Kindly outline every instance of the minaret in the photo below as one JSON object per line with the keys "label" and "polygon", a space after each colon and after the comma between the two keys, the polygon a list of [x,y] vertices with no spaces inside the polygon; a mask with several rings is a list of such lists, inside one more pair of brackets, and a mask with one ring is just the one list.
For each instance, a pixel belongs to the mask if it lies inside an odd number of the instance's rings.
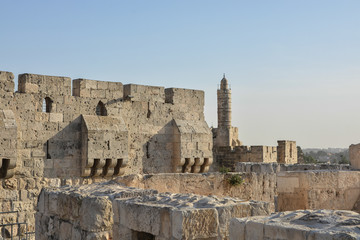
{"label": "minaret", "polygon": [[229,88],[227,79],[225,78],[225,74],[224,74],[220,84],[220,89],[217,90],[218,113],[218,128],[225,127],[225,128],[230,127],[231,127],[231,91]]}

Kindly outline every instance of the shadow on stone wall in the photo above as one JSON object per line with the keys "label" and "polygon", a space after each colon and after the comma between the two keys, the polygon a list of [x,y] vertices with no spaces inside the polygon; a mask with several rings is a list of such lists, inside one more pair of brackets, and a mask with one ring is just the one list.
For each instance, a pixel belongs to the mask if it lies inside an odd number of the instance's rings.
{"label": "shadow on stone wall", "polygon": [[[44,161],[44,177],[48,178],[52,178],[56,177],[61,178],[67,178],[80,177],[81,173],[81,117],[80,115],[72,121],[56,134],[44,143],[44,150],[45,154]],[[61,125],[59,122],[59,129]]]}

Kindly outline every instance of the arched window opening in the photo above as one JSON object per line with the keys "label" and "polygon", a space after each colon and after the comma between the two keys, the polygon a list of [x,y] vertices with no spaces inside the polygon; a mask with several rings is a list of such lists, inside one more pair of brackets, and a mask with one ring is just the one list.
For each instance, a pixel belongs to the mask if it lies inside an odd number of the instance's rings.
{"label": "arched window opening", "polygon": [[45,97],[43,100],[42,107],[42,111],[48,113],[50,113],[52,109],[52,102],[53,102],[49,97]]}
{"label": "arched window opening", "polygon": [[105,106],[104,103],[103,104],[100,100],[96,108],[96,115],[101,116],[107,116],[107,111]]}

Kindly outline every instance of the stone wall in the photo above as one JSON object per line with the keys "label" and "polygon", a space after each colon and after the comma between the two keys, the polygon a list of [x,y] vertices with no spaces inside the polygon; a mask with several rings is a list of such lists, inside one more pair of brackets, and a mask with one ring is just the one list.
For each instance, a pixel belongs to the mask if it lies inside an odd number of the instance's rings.
{"label": "stone wall", "polygon": [[349,154],[350,162],[351,166],[355,169],[360,169],[360,144],[351,144],[349,148]]}
{"label": "stone wall", "polygon": [[[177,127],[174,119],[186,122],[191,128],[193,124],[200,124],[205,131],[199,132],[195,126],[192,135],[195,140],[190,143],[197,147],[191,154],[191,160],[200,159],[202,170],[206,172],[211,161],[212,135],[204,119],[204,91],[146,86],[131,84],[127,85],[117,82],[107,82],[83,79],[77,79],[72,82],[70,78],[32,74],[20,74],[18,80],[18,91],[14,93],[14,75],[9,72],[0,72],[0,131],[3,136],[0,140],[0,181],[1,211],[20,211],[19,219],[14,219],[13,215],[3,215],[4,223],[27,220],[29,224],[29,232],[34,230],[34,216],[36,200],[42,187],[66,184],[86,184],[93,181],[89,176],[98,178],[99,180],[112,178],[117,175],[140,173],[172,172],[174,168],[173,151],[186,152],[188,143],[180,144],[177,150],[173,147],[175,143],[174,131]],[[180,154],[181,162],[185,163],[185,157]]]}
{"label": "stone wall", "polygon": [[227,239],[229,235],[228,228],[230,219],[234,217],[265,215],[269,214],[268,203],[250,201],[249,202],[231,198],[218,198],[214,196],[205,197],[192,194],[177,194],[163,193],[157,195],[140,198],[124,199],[116,199],[113,201],[114,209],[114,239],[149,239],[166,240],[171,239],[175,240],[190,239]]}
{"label": "stone wall", "polygon": [[279,142],[278,140],[277,153],[277,161],[278,163],[289,164],[295,164],[298,162],[297,157],[297,151],[296,142],[294,141],[280,140]]}
{"label": "stone wall", "polygon": [[232,171],[234,171],[237,163],[242,162],[262,162],[266,163],[273,162],[277,162],[278,158],[277,147],[269,146],[239,146],[233,147],[227,146],[229,147],[214,147],[214,157],[216,161],[218,168],[223,167],[229,168]]}
{"label": "stone wall", "polygon": [[[192,193],[202,195],[215,195],[221,197],[225,197],[227,196],[247,200],[265,201],[271,203],[274,211],[274,199],[277,194],[276,187],[276,174],[239,173],[230,173],[226,174],[216,173],[207,173],[205,174],[166,174],[144,175],[130,175],[117,178],[116,181],[131,187],[146,189],[154,189],[160,192],[183,193]],[[241,177],[242,183],[236,186],[232,186],[229,181],[232,177],[237,175]]]}
{"label": "stone wall", "polygon": [[325,209],[356,210],[356,204],[360,196],[360,171],[299,171],[297,172],[279,172],[277,175],[277,185],[278,197],[277,201],[278,205],[278,210],[282,211],[304,209]]}
{"label": "stone wall", "polygon": [[213,196],[208,197],[192,194],[179,194],[163,193],[159,194],[154,190],[148,190],[124,187],[117,183],[112,181],[108,182],[79,186],[66,186],[59,188],[46,188],[42,190],[38,201],[36,217],[36,239],[72,239],[76,240],[109,239],[207,239],[228,239],[228,228],[230,219],[234,217],[244,217],[270,214],[270,204],[265,202],[247,201],[231,198],[221,198]]}
{"label": "stone wall", "polygon": [[360,239],[359,229],[360,225],[360,215],[354,212],[348,211],[342,211],[320,210],[310,211],[306,210],[304,211],[300,211],[277,213],[270,216],[262,217],[236,218],[231,220],[229,229],[230,233],[230,240],[251,240],[256,239],[261,240],[296,239],[300,240],[321,239]]}
{"label": "stone wall", "polygon": [[157,192],[152,190],[132,189],[127,188],[113,182],[100,183],[80,186],[67,186],[59,188],[45,188],[41,191],[37,205],[36,222],[36,239],[40,240],[55,239],[60,239],[67,240],[71,239],[76,240],[84,239],[88,240],[93,239],[112,239],[114,218],[113,220],[113,207],[112,202],[115,198],[119,199],[123,198],[136,197],[154,194]]}
{"label": "stone wall", "polygon": [[235,172],[258,173],[276,173],[286,171],[300,171],[323,170],[344,170],[342,171],[352,170],[352,168],[347,164],[289,164],[269,163],[265,163],[245,162],[237,162],[235,166]]}

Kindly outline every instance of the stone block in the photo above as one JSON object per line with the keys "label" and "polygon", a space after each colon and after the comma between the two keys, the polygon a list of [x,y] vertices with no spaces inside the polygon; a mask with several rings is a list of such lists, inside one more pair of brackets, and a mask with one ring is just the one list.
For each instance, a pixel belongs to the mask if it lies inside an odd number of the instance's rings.
{"label": "stone block", "polygon": [[46,95],[58,95],[56,96],[63,95],[61,96],[67,95],[71,95],[71,79],[67,77],[47,76],[43,75],[31,74],[20,74],[18,78],[19,87],[18,88],[20,93],[33,93],[33,91],[37,90],[37,92]]}
{"label": "stone block", "polygon": [[70,223],[66,222],[62,222],[60,223],[59,240],[68,240],[72,238],[72,225]]}
{"label": "stone block", "polygon": [[[113,219],[112,218],[112,206],[111,201],[104,197],[97,197],[95,198],[85,198],[82,202],[80,209],[80,224],[81,228],[87,231],[102,231],[109,230],[112,226]],[[88,210],[91,209],[91,211]]]}
{"label": "stone block", "polygon": [[50,122],[63,122],[63,114],[61,113],[50,113],[50,114],[49,118]]}
{"label": "stone block", "polygon": [[91,90],[91,94],[90,97],[94,98],[98,98],[103,99],[101,98],[106,98],[105,90],[99,89],[93,89],[95,90]]}
{"label": "stone block", "polygon": [[103,81],[98,81],[97,84],[97,89],[100,89],[105,90],[109,89],[109,82]]}
{"label": "stone block", "polygon": [[297,177],[283,176],[278,175],[277,181],[278,191],[281,192],[287,192],[292,193],[290,192],[295,192],[298,187],[299,189],[299,180]]}
{"label": "stone block", "polygon": [[349,155],[351,167],[355,169],[360,169],[360,144],[351,144],[349,148]]}
{"label": "stone block", "polygon": [[234,219],[231,219],[229,227],[229,239],[232,240],[245,240],[245,230],[246,220],[241,219],[237,218],[232,218]]}

